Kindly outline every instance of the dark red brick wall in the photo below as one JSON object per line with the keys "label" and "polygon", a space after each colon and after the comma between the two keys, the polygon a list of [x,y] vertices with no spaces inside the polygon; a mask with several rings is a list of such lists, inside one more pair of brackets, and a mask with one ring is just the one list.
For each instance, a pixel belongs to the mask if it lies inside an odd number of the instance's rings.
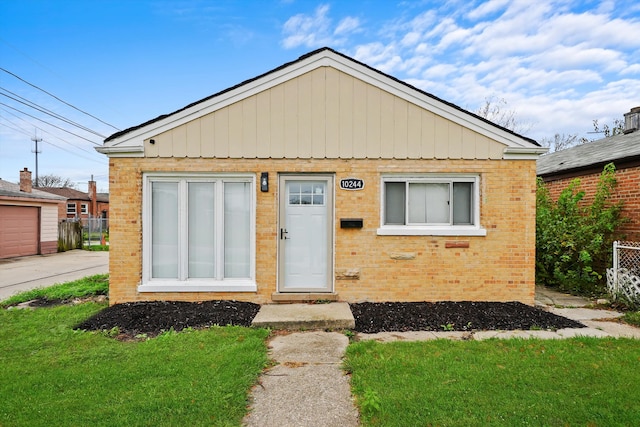
{"label": "dark red brick wall", "polygon": [[[617,186],[612,196],[612,201],[616,202],[620,200],[624,201],[623,216],[630,218],[630,222],[623,227],[621,231],[626,235],[625,240],[636,241],[640,241],[640,167],[633,167],[629,168],[622,168],[616,171]],[[581,182],[580,189],[585,190],[585,198],[583,199],[585,203],[591,203],[594,197],[600,175],[600,173],[592,173],[579,177]],[[567,187],[572,180],[577,178],[554,179],[545,182],[549,189],[551,197],[556,200],[563,189]]]}

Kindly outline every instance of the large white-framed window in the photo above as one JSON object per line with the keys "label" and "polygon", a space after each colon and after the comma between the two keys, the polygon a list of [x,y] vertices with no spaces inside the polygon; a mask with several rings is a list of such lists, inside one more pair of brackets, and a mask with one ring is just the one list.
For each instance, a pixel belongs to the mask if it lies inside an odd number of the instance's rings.
{"label": "large white-framed window", "polygon": [[144,292],[255,291],[255,176],[247,174],[213,174],[195,173],[183,174],[161,173],[148,173],[143,175],[143,278],[138,290]]}
{"label": "large white-framed window", "polygon": [[74,202],[72,203],[67,203],[67,214],[70,215],[76,215],[76,203]]}
{"label": "large white-framed window", "polygon": [[480,179],[479,175],[455,174],[448,175],[436,174],[421,174],[417,175],[383,175],[381,179],[381,224],[377,231],[377,235],[486,235],[486,230],[480,227],[480,206],[479,187]]}
{"label": "large white-framed window", "polygon": [[82,203],[81,206],[81,214],[88,214],[88,204],[86,203]]}

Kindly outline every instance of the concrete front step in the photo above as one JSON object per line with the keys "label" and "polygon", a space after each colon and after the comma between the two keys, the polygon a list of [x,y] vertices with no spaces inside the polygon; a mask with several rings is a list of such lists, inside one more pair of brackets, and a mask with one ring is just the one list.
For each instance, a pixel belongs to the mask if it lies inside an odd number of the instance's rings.
{"label": "concrete front step", "polygon": [[329,303],[327,304],[268,304],[262,305],[258,313],[252,322],[252,326],[276,329],[299,330],[326,329],[351,329],[355,327],[355,320],[347,303]]}

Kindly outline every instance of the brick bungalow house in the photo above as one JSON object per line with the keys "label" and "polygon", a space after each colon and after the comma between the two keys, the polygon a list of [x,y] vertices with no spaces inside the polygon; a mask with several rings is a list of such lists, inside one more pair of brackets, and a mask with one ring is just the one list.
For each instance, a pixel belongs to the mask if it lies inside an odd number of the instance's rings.
{"label": "brick bungalow house", "polygon": [[16,184],[0,179],[0,259],[13,257],[55,253],[58,249],[58,218],[59,206],[64,206],[65,198],[37,190],[32,188],[31,172],[24,168],[20,173],[20,183]]}
{"label": "brick bungalow house", "polygon": [[609,163],[614,163],[616,170],[617,187],[611,198],[613,202],[622,200],[624,204],[622,215],[631,220],[620,231],[626,235],[625,240],[640,241],[640,107],[635,107],[625,114],[625,126],[623,134],[613,136],[541,156],[537,162],[537,175],[543,179],[549,189],[552,198],[557,199],[561,191],[568,186],[573,179],[579,178],[581,182],[581,189],[585,191],[585,202],[590,203],[593,199],[599,178],[604,166]]}
{"label": "brick bungalow house", "polygon": [[66,203],[60,207],[59,220],[81,218],[81,219],[101,217],[102,218],[108,218],[109,208],[109,198],[108,194],[96,193],[96,182],[92,180],[88,182],[88,191],[87,193],[68,187],[46,187],[38,188],[38,190],[61,196],[67,199]]}
{"label": "brick bungalow house", "polygon": [[321,48],[259,76],[175,111],[112,135],[96,150],[110,157],[111,232],[110,237],[110,303],[133,301],[233,299],[263,303],[320,299],[350,301],[423,301],[456,300],[534,302],[535,222],[535,161],[545,150],[534,142],[329,48]]}

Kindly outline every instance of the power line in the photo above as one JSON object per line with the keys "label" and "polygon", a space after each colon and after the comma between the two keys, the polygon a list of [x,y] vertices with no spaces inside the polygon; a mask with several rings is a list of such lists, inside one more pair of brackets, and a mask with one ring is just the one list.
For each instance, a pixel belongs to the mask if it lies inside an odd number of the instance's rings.
{"label": "power line", "polygon": [[[82,155],[76,151],[72,151],[45,139],[41,141],[56,148],[83,159],[101,164],[105,162],[86,156]],[[16,127],[9,126],[8,124],[0,122],[0,125],[4,126],[27,136],[28,137],[32,137],[32,135],[23,129]],[[61,141],[73,146],[75,148],[77,148],[90,154],[95,154],[78,147],[77,147],[67,141],[61,139]]]}
{"label": "power line", "polygon": [[55,125],[37,117],[20,110],[16,108],[1,102],[0,101],[0,105],[2,105],[15,111],[17,111],[32,118],[47,124],[53,127],[68,133],[82,139],[87,141],[97,146],[101,146],[103,144],[97,143],[77,134],[70,131],[61,127]]}
{"label": "power line", "polygon": [[102,138],[106,138],[106,136],[99,133],[89,128],[71,120],[63,116],[37,104],[8,90],[4,88],[0,87],[0,90],[3,90],[15,96],[16,98],[0,92],[0,95],[4,96],[17,102],[41,112],[59,120],[63,121],[76,127],[80,129],[93,134]]}
{"label": "power line", "polygon": [[[26,123],[31,127],[33,127],[48,135],[61,141],[62,142],[67,144],[78,150],[83,151],[91,155],[96,155],[96,152],[87,150],[80,146],[78,146],[58,136],[51,133],[44,129],[35,126],[23,118],[5,109],[0,107],[0,111],[1,110]],[[65,149],[49,141],[45,140],[45,142],[56,147],[73,154],[77,154],[76,153]],[[32,134],[20,127],[22,133],[30,137],[32,136]],[[7,117],[0,116],[0,118],[3,118],[8,121]],[[8,126],[5,124],[6,128],[11,126]]]}
{"label": "power line", "polygon": [[0,66],[0,70],[4,72],[37,89],[43,92],[59,101],[72,108],[82,113],[95,119],[104,124],[113,128],[114,129],[121,130],[115,126],[108,123],[98,118],[87,112],[86,112],[63,100],[49,92],[29,82],[15,74],[1,67]]}

